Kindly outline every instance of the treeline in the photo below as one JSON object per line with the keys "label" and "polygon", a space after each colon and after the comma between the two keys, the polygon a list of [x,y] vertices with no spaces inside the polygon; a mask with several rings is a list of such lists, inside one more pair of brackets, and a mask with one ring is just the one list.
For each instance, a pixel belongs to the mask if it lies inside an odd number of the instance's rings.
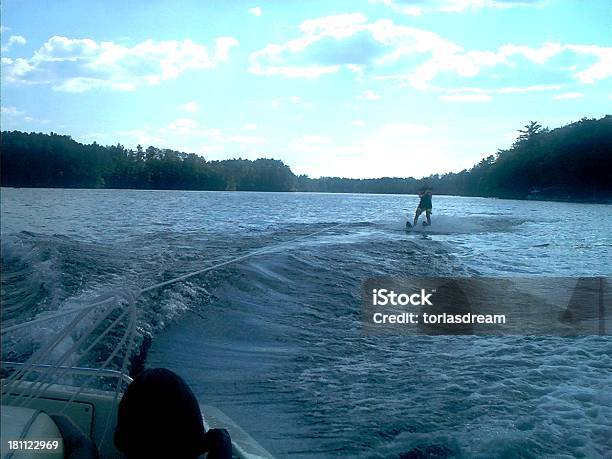
{"label": "treeline", "polygon": [[468,170],[441,175],[436,174],[420,179],[408,178],[352,179],[333,177],[314,179],[303,176],[297,177],[298,189],[306,191],[333,192],[354,192],[411,194],[426,186],[431,186],[436,194],[524,199],[541,199],[596,202],[612,202],[612,115],[599,119],[584,119],[560,128],[550,130],[533,121],[518,131],[520,135],[511,147],[489,156]]}
{"label": "treeline", "polygon": [[335,177],[310,178],[304,175],[297,176],[282,162],[274,159],[207,161],[199,155],[152,147],[130,150],[119,144],[115,146],[83,145],[64,135],[13,132],[1,132],[1,186],[23,187],[108,188],[269,191],[301,191],[405,194],[414,193],[424,186],[431,186],[437,194],[527,199],[543,199],[612,202],[612,115],[599,119],[585,119],[551,131],[532,121],[520,131],[520,135],[510,149],[498,151],[468,170],[416,179],[412,178],[351,179]]}
{"label": "treeline", "polygon": [[2,132],[1,177],[2,186],[17,187],[107,188],[142,189],[226,190],[261,191],[290,191],[294,189],[295,176],[288,167],[280,161],[271,159],[259,159],[254,161],[238,159],[219,161],[206,161],[203,157],[167,149],[160,149],[150,146],[145,150],[139,145],[136,150],[127,149],[119,144],[115,146],[102,146],[96,143],[84,146],[67,135],[13,132]]}
{"label": "treeline", "polygon": [[464,171],[451,178],[451,184],[458,179],[465,184],[461,194],[521,199],[526,198],[602,202],[612,202],[612,116],[609,115],[599,120],[586,118],[563,127],[550,130],[533,121],[519,131],[520,135],[510,149],[498,151],[496,155],[485,159],[468,171]]}

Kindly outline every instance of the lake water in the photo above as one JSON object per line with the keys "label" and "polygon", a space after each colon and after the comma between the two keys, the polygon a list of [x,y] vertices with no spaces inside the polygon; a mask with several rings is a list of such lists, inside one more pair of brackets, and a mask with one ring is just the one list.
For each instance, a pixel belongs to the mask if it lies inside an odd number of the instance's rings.
{"label": "lake water", "polygon": [[[419,200],[415,196],[326,194],[32,189],[2,189],[2,298],[4,326],[32,319],[47,311],[60,310],[116,288],[141,288],[266,247],[271,250],[138,298],[139,334],[153,337],[145,364],[169,367],[185,377],[203,403],[219,406],[274,455],[302,457],[396,457],[427,446],[441,457],[601,457],[611,452],[612,398],[612,338],[425,336],[363,337],[360,330],[360,288],[366,278],[378,276],[610,276],[612,272],[612,206],[434,196],[433,227],[406,233],[402,228]],[[3,358],[21,358],[43,337],[37,334],[3,351]]]}

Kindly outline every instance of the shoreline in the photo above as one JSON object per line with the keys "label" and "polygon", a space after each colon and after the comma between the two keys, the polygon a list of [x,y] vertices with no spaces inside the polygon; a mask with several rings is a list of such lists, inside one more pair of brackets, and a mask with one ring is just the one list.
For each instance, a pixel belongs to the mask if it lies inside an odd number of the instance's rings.
{"label": "shoreline", "polygon": [[[345,191],[326,191],[288,190],[200,190],[173,188],[161,189],[137,188],[101,188],[79,187],[46,187],[48,186],[35,187],[1,186],[2,189],[47,189],[70,190],[93,190],[116,191],[145,191],[150,192],[154,191],[167,192],[210,192],[233,193],[289,193],[328,194],[378,195],[416,196],[418,193],[400,193],[390,192],[386,193]],[[585,204],[612,205],[612,197],[592,199],[569,198],[534,196],[528,196],[523,198],[517,197],[508,197],[488,196],[468,194],[464,195],[454,194],[433,194],[437,196],[491,199],[523,201],[554,202],[564,203]]]}

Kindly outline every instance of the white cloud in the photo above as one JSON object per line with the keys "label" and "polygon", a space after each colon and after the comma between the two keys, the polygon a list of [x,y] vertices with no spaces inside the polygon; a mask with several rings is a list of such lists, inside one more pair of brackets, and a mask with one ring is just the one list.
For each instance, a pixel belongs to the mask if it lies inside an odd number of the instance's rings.
{"label": "white cloud", "polygon": [[258,126],[256,125],[258,124],[254,123],[250,122],[252,123],[246,123],[243,127],[244,129],[249,130],[256,130]]}
{"label": "white cloud", "polygon": [[258,7],[256,7],[249,9],[249,12],[254,15],[258,17],[260,17],[262,14],[263,13],[262,8],[257,6]]}
{"label": "white cloud", "polygon": [[23,36],[17,35],[13,35],[9,37],[9,38],[1,48],[1,52],[6,52],[10,50],[10,48],[14,45],[20,45],[22,46],[26,44],[26,40]]}
{"label": "white cloud", "polygon": [[196,120],[187,118],[180,118],[175,120],[168,125],[168,128],[172,130],[184,132],[188,131],[192,131],[198,128],[200,124]]}
{"label": "white cloud", "polygon": [[564,50],[564,48],[561,44],[552,42],[547,42],[539,48],[532,48],[528,46],[510,44],[500,47],[498,54],[505,57],[508,57],[516,55],[521,55],[538,64],[543,64],[552,57],[558,54]]}
{"label": "white cloud", "polygon": [[270,67],[266,69],[254,64],[250,69],[251,72],[255,74],[269,76],[278,75],[290,78],[299,78],[314,79],[326,74],[336,73],[340,68],[340,66],[308,66],[302,67],[280,66]]}
{"label": "white cloud", "polygon": [[440,96],[440,99],[446,102],[487,102],[493,99],[492,97],[486,94],[450,94],[448,95],[444,95]]}
{"label": "white cloud", "polygon": [[612,77],[612,47],[605,47],[594,45],[568,45],[564,47],[574,53],[593,56],[599,60],[584,70],[575,73],[575,75],[582,83],[591,84],[607,78]]}
{"label": "white cloud", "polygon": [[518,94],[522,94],[536,92],[559,91],[565,86],[557,84],[549,84],[547,85],[513,86],[494,88],[463,87],[451,88],[443,88],[431,87],[432,91],[440,92],[451,95],[497,95]]}
{"label": "white cloud", "polygon": [[361,120],[353,120],[351,123],[355,126],[361,127],[365,127],[366,124],[365,121]]}
{"label": "white cloud", "polygon": [[283,55],[294,55],[304,51],[309,47],[326,37],[340,39],[349,37],[362,28],[367,19],[362,13],[355,14],[342,14],[303,21],[299,29],[305,34],[299,38],[291,40],[282,45],[276,44],[269,44],[262,49],[251,54],[249,58],[250,65],[249,70],[253,74],[268,76],[278,75],[293,78],[304,78],[313,79],[324,75],[338,72],[343,66],[339,64],[327,65],[323,64],[309,65],[282,65]]}
{"label": "white cloud", "polygon": [[369,0],[373,3],[379,3],[384,4],[390,7],[395,11],[408,15],[415,16],[433,12],[458,13],[468,10],[475,10],[483,8],[488,8],[507,9],[517,7],[540,7],[547,4],[548,0],[413,0],[409,2],[398,0]]}
{"label": "white cloud", "polygon": [[[441,71],[448,70],[454,71],[464,76],[472,76],[477,74],[482,66],[492,66],[505,61],[504,56],[488,51],[476,51],[466,52],[459,46],[430,31],[395,24],[389,20],[380,20],[370,23],[365,15],[359,13],[328,16],[304,21],[300,26],[303,35],[283,44],[269,44],[261,50],[250,55],[250,71],[254,74],[312,78],[336,72],[345,67],[352,72],[362,76],[366,67],[360,60],[369,59],[374,67],[382,67],[389,64],[395,64],[403,58],[412,55],[430,55],[431,59],[410,74],[404,74],[402,78],[411,80],[413,86],[422,88]],[[325,58],[320,62],[315,62],[308,65],[301,63],[290,65],[289,62],[296,59],[302,53],[317,46],[322,40],[326,40],[323,54]],[[348,39],[360,39],[355,42],[347,42]]]}
{"label": "white cloud", "polygon": [[559,43],[548,42],[537,48],[532,48],[527,46],[507,45],[503,46],[498,50],[497,55],[504,61],[515,55],[521,55],[537,64],[544,64],[552,58],[564,52],[568,51],[577,55],[584,55],[593,56],[599,60],[585,69],[579,71],[576,65],[569,67],[574,73],[572,75],[583,83],[590,84],[608,78],[612,76],[612,47],[606,47],[595,45],[563,45]]}
{"label": "white cloud", "polygon": [[134,91],[138,85],[133,82],[123,82],[107,81],[97,78],[74,77],[63,81],[57,82],[53,87],[54,90],[62,92],[80,93],[96,89],[109,89],[119,91]]}
{"label": "white cloud", "polygon": [[522,94],[534,92],[557,91],[563,88],[563,85],[552,84],[547,85],[513,86],[494,88],[462,87],[452,88],[445,88],[429,87],[434,91],[446,94],[439,97],[446,101],[471,101],[476,102],[480,101],[484,102],[490,100],[492,95]]}
{"label": "white cloud", "polygon": [[573,99],[582,98],[583,94],[579,92],[567,92],[569,93],[558,94],[554,96],[553,97],[554,100],[562,100]]}
{"label": "white cloud", "polygon": [[0,114],[13,117],[16,116],[20,116],[24,115],[24,112],[17,109],[16,107],[12,106],[3,106],[1,107],[0,108]]}
{"label": "white cloud", "polygon": [[229,52],[231,48],[239,45],[239,41],[232,37],[219,37],[215,42],[215,59],[220,62],[228,61],[229,57]]}
{"label": "white cloud", "polygon": [[505,45],[495,51],[465,51],[459,48],[453,50],[449,53],[436,53],[426,62],[415,69],[406,76],[406,80],[414,87],[418,89],[426,89],[431,81],[441,73],[446,72],[452,72],[458,76],[467,78],[479,75],[483,69],[500,65],[508,67],[515,67],[512,57],[519,55],[524,57],[537,64],[543,64],[551,58],[563,51],[565,47],[557,43],[546,43],[537,49],[527,46]]}
{"label": "white cloud", "polygon": [[[427,82],[443,70],[455,70],[464,75],[471,76],[477,74],[481,65],[493,65],[503,62],[504,58],[491,52],[476,51],[465,53],[461,47],[443,38],[437,34],[426,30],[397,25],[389,20],[379,20],[375,22],[369,22],[366,16],[360,13],[334,15],[305,21],[299,27],[303,35],[283,44],[269,44],[262,49],[251,54],[249,71],[261,75],[278,75],[289,77],[316,78],[326,74],[335,73],[344,68],[360,76],[364,74],[369,67],[382,67],[389,64],[394,64],[409,55],[431,55],[432,59],[411,76],[415,86],[425,86],[417,80]],[[318,61],[308,63],[296,61],[306,50],[310,56],[322,56]]]}
{"label": "white cloud", "polygon": [[[479,75],[483,68],[492,67],[501,64],[510,65],[508,57],[514,54],[519,54],[518,50],[513,49],[504,50],[504,47],[500,52],[482,51],[465,51],[459,48],[440,51],[435,51],[430,59],[405,76],[405,79],[414,87],[418,89],[426,89],[431,81],[441,73],[446,72],[451,72],[462,77],[473,77]],[[542,53],[529,49],[523,49],[520,51],[540,60]],[[533,51],[533,54],[527,54],[528,50]]]}
{"label": "white cloud", "polygon": [[[358,75],[363,74],[365,63],[380,65],[396,61],[403,56],[410,54],[422,54],[435,52],[446,55],[461,50],[461,48],[436,34],[425,30],[395,25],[391,20],[380,20],[369,24],[366,16],[360,13],[334,15],[305,21],[299,26],[303,35],[284,44],[270,44],[249,56],[250,72],[261,75],[279,75],[287,77],[315,78],[328,74],[335,73],[344,68]],[[315,47],[315,55],[319,54],[324,56],[321,61],[305,65],[303,63],[291,64],[290,60],[298,58],[299,54]],[[325,40],[325,45],[321,44]]]}
{"label": "white cloud", "polygon": [[122,91],[132,91],[142,86],[157,85],[164,81],[178,78],[183,73],[188,70],[200,70],[213,68],[228,58],[229,49],[237,44],[236,40],[230,37],[222,37],[216,40],[214,56],[210,55],[207,47],[193,42],[192,40],[155,42],[149,39],[130,48],[111,42],[99,42],[89,39],[73,39],[61,36],[53,36],[29,58],[3,59],[3,78],[10,83],[35,84],[51,84],[54,90],[70,92],[82,92],[100,88]]}
{"label": "white cloud", "polygon": [[586,46],[580,45],[564,45],[548,42],[538,48],[534,48],[526,46],[504,45],[497,52],[483,51],[471,51],[447,56],[440,58],[433,57],[409,74],[403,77],[415,88],[426,89],[430,81],[434,79],[437,75],[445,71],[450,71],[464,77],[477,76],[482,68],[502,64],[509,66],[517,66],[510,58],[520,55],[537,64],[543,65],[553,57],[563,52],[568,51],[577,55],[589,55],[597,58],[598,60],[585,69],[578,70],[577,66],[570,67],[575,78],[586,84],[591,84],[612,76],[612,47],[604,47],[593,45]]}
{"label": "white cloud", "polygon": [[26,43],[26,39],[22,36],[18,35],[14,35],[9,37],[9,45],[16,44],[21,45],[25,45]]}
{"label": "white cloud", "polygon": [[362,95],[358,96],[358,99],[363,100],[372,101],[376,101],[381,99],[381,96],[374,92],[375,91],[367,90]]}
{"label": "white cloud", "polygon": [[340,14],[306,20],[301,23],[300,28],[307,36],[315,37],[320,34],[325,36],[329,36],[340,39],[349,37],[362,28],[368,21],[367,17],[361,13],[349,13],[347,14]]}
{"label": "white cloud", "polygon": [[198,111],[200,107],[198,103],[194,101],[192,101],[180,106],[182,110],[194,113]]}
{"label": "white cloud", "polygon": [[488,90],[484,90],[480,92],[486,93],[495,94],[520,94],[532,92],[552,91],[561,89],[563,85],[555,84],[548,84],[546,85],[533,85],[521,87],[517,87],[513,86],[509,87],[504,87]]}
{"label": "white cloud", "polygon": [[[517,75],[529,76],[531,69],[525,68],[524,58],[535,65],[550,65],[554,71],[568,73],[582,83],[591,84],[612,76],[612,47],[565,44],[550,42],[534,47],[523,45],[507,44],[492,50],[467,50],[435,33],[417,28],[397,25],[390,20],[370,21],[361,13],[328,16],[303,21],[299,27],[302,35],[281,44],[269,44],[249,56],[249,72],[260,75],[299,78],[316,78],[346,69],[360,79],[366,77],[400,81],[420,90],[430,90],[435,79],[442,74],[450,74],[467,79],[481,76],[484,70],[496,68],[498,75],[507,69]],[[482,0],[476,1],[454,2],[455,7],[469,8],[481,5],[501,8],[531,3],[509,0]],[[563,67],[549,61],[563,53],[568,53],[566,60],[574,56],[577,64]],[[586,65],[577,56],[590,56],[596,58],[596,62]]]}

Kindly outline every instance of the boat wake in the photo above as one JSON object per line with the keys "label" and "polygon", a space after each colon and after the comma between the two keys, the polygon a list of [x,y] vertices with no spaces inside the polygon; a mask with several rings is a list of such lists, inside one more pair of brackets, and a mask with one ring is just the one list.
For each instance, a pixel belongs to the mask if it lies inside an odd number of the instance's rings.
{"label": "boat wake", "polygon": [[[573,455],[595,456],[605,444],[604,432],[610,421],[609,403],[604,396],[611,379],[600,377],[610,363],[610,341],[590,336],[574,340],[557,338],[363,337],[360,329],[361,284],[366,278],[381,276],[482,276],[474,257],[487,264],[487,244],[506,240],[508,234],[519,232],[526,221],[502,215],[472,216],[433,215],[433,226],[405,233],[400,217],[379,221],[288,223],[231,232],[156,230],[112,241],[96,242],[30,232],[2,235],[2,299],[7,327],[77,309],[118,291],[136,292],[215,265],[224,265],[183,281],[134,296],[134,345],[129,349],[129,364],[135,372],[148,347],[147,365],[171,367],[185,377],[204,401],[218,406],[241,423],[269,449],[280,455],[321,456],[385,457],[411,453],[422,448],[452,456],[505,455],[544,455],[558,450],[559,444]],[[26,362],[71,321],[68,317],[3,334],[2,359]],[[94,366],[107,360],[120,343],[127,328],[126,323],[75,353],[77,363]],[[63,344],[40,361],[55,364],[86,333],[91,321],[73,328]],[[574,437],[551,436],[541,423],[563,425]],[[581,361],[581,377],[571,376],[576,361]],[[122,362],[113,358],[108,368],[120,369]]]}
{"label": "boat wake", "polygon": [[[423,214],[419,219],[419,223],[411,229],[412,232],[419,233],[447,235],[458,234],[476,234],[513,231],[517,227],[527,220],[509,217],[483,216],[465,216],[443,215],[432,215],[432,226],[423,226],[422,222],[426,220]],[[408,220],[412,225],[412,221],[404,217],[402,221],[401,227],[404,228]]]}

